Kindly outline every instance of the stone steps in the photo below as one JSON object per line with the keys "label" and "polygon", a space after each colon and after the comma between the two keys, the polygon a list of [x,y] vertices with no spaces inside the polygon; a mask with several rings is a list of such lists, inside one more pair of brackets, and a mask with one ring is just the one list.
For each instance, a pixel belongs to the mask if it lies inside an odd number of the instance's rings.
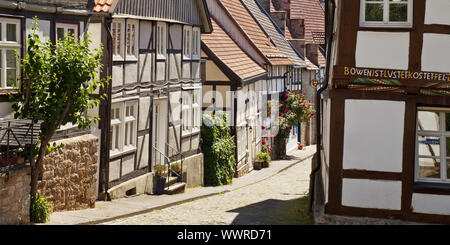
{"label": "stone steps", "polygon": [[178,182],[180,183],[176,183],[169,186],[169,188],[164,189],[164,194],[172,195],[174,194],[183,193],[185,191],[186,183],[182,182]]}
{"label": "stone steps", "polygon": [[169,177],[169,179],[166,178],[166,182],[165,186],[167,189],[167,187],[172,185],[176,183],[177,183],[177,177]]}

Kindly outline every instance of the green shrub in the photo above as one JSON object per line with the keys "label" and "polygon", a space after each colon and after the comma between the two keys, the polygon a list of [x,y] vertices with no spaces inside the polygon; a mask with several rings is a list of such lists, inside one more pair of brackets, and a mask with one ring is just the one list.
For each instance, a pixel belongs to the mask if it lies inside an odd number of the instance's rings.
{"label": "green shrub", "polygon": [[225,113],[218,113],[215,115],[203,115],[203,123],[201,128],[202,146],[202,150],[204,154],[204,163],[205,185],[215,186],[230,184],[235,173],[236,162],[235,157],[235,143],[231,136],[230,128],[227,124],[227,119]]}
{"label": "green shrub", "polygon": [[52,205],[44,199],[44,197],[37,195],[38,196],[34,196],[31,198],[30,213],[30,219],[32,223],[45,223],[49,221],[51,213],[52,213]]}
{"label": "green shrub", "polygon": [[264,162],[269,163],[271,161],[270,156],[271,155],[267,152],[259,152],[257,155],[258,159]]}

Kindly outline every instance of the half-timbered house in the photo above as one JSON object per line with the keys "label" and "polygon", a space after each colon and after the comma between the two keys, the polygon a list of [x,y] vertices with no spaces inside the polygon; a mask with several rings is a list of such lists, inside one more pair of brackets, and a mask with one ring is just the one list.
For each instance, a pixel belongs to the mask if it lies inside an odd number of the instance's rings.
{"label": "half-timbered house", "polygon": [[450,194],[449,190],[450,168],[450,81],[449,75],[450,35],[449,2],[444,0],[423,0],[387,1],[347,0],[343,1],[329,0],[327,4],[327,49],[329,66],[324,88],[321,92],[321,133],[318,158],[320,165],[314,170],[322,180],[315,183],[318,190],[323,189],[322,197],[325,205],[325,214],[395,219],[422,222],[450,224]]}
{"label": "half-timbered house", "polygon": [[184,173],[184,182],[189,186],[201,185],[203,181],[202,172],[203,157],[200,151],[201,94],[200,59],[200,34],[211,32],[211,26],[205,2],[201,0],[122,0],[117,3],[109,30],[112,40],[109,51],[112,55],[112,81],[110,87],[108,106],[102,116],[103,131],[107,133],[102,142],[110,147],[102,148],[101,177],[103,192],[107,192],[113,198],[136,193],[153,192],[145,189],[146,178],[156,165],[169,165],[174,162],[181,162]]}

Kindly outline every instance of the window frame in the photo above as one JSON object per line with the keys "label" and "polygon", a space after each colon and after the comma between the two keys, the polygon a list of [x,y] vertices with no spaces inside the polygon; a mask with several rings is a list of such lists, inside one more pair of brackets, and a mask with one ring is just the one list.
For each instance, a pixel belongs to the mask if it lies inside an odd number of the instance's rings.
{"label": "window frame", "polygon": [[[20,82],[20,65],[17,59],[21,59],[22,47],[22,36],[21,32],[22,28],[22,20],[17,18],[0,17],[1,32],[0,45],[0,59],[1,65],[0,72],[1,70],[0,81],[0,89],[4,89],[11,90],[16,87],[8,87],[7,74],[8,69],[7,64],[7,50],[14,50],[16,54],[16,79],[15,86],[18,87]],[[7,41],[7,24],[16,24],[16,42],[11,41]]]}
{"label": "window frame", "polygon": [[193,30],[192,26],[185,26],[187,25],[183,26],[183,60],[191,60],[192,58],[193,40]]}
{"label": "window frame", "polygon": [[55,42],[57,43],[59,39],[58,38],[58,30],[59,28],[63,28],[64,30],[64,35],[65,37],[68,33],[68,28],[73,29],[75,30],[74,35],[74,37],[78,38],[80,35],[80,24],[76,22],[57,21],[55,21]]}
{"label": "window frame", "polygon": [[[126,30],[125,33],[126,37],[124,43],[125,46],[124,49],[126,60],[136,61],[138,60],[139,48],[138,44],[139,34],[139,21],[137,20],[131,19],[127,19],[125,25]],[[130,50],[131,48],[131,44],[134,44],[134,50],[131,50],[132,54],[129,54],[128,39],[130,28],[133,24],[135,27],[134,40],[130,41]],[[131,35],[130,38],[131,39]]]}
{"label": "window frame", "polygon": [[[360,27],[385,27],[390,28],[388,27],[395,28],[412,28],[413,24],[413,0],[408,0],[404,3],[390,3],[389,0],[378,0],[381,2],[368,2],[368,0],[360,0]],[[405,4],[408,6],[407,15],[407,22],[397,22],[389,21],[390,4]],[[383,4],[383,21],[365,21],[366,13],[366,4],[370,3],[375,4]]]}
{"label": "window frame", "polygon": [[[157,59],[166,59],[167,55],[167,24],[164,22],[157,22],[156,27],[156,43],[156,53]],[[159,31],[160,29],[161,27],[161,32]]]}
{"label": "window frame", "polygon": [[[111,130],[115,126],[119,125],[118,146],[113,148],[113,138],[115,141],[115,133],[113,130],[113,135],[111,140],[110,153],[110,158],[117,157],[121,155],[136,151],[137,149],[137,135],[138,127],[137,123],[138,107],[138,100],[128,100],[126,101],[114,102],[111,106],[111,111],[112,111],[118,108],[120,109],[119,114],[119,119],[114,118],[110,120]],[[131,144],[126,144],[127,139],[125,129],[126,131],[126,125],[130,123],[134,125],[131,131]],[[126,110],[128,106],[133,106],[133,112],[134,116],[126,116]]]}
{"label": "window frame", "polygon": [[192,98],[193,98],[191,106],[192,111],[192,115],[191,122],[192,123],[191,132],[192,134],[200,132],[202,113],[202,103],[201,99],[202,95],[202,90],[200,89],[194,89],[192,92]]}
{"label": "window frame", "polygon": [[201,51],[200,53],[201,45],[201,32],[199,27],[193,27],[192,30],[192,53],[191,58],[197,60],[199,60],[201,56]]}
{"label": "window frame", "polygon": [[[181,107],[182,113],[182,121],[181,119],[182,125],[181,124],[182,130],[182,134],[184,135],[188,135],[192,133],[192,127],[193,129],[192,120],[193,114],[192,110],[193,96],[192,97],[193,91],[191,90],[187,90],[189,91],[183,91],[182,94],[182,109]],[[187,119],[186,117],[187,114]]]}
{"label": "window frame", "polygon": [[[113,49],[112,51],[113,55],[113,60],[124,60],[125,54],[125,44],[124,46],[126,31],[124,33],[125,25],[125,19],[113,19],[113,21],[111,25],[111,34],[113,35]],[[120,31],[121,35],[120,36],[120,40],[118,40],[117,36],[114,36],[113,33],[114,33],[114,29],[118,29],[113,27],[115,23],[116,25],[120,24]],[[115,49],[117,49],[117,41],[119,41],[120,50],[120,54],[116,54]]]}
{"label": "window frame", "polygon": [[[418,107],[416,114],[417,120],[416,120],[415,143],[415,156],[414,175],[414,179],[415,183],[437,183],[450,184],[450,176],[447,176],[448,166],[448,160],[450,160],[450,156],[448,156],[446,142],[447,137],[450,137],[450,131],[446,131],[446,113],[450,113],[450,108],[428,107]],[[433,159],[437,159],[437,157],[430,157],[419,155],[419,136],[428,137],[432,137],[439,138],[440,142],[440,154],[439,158],[441,163],[440,164],[440,178],[424,178],[419,176],[419,158]],[[439,112],[439,119],[440,129],[437,131],[423,130],[419,130],[419,111],[432,112]]]}

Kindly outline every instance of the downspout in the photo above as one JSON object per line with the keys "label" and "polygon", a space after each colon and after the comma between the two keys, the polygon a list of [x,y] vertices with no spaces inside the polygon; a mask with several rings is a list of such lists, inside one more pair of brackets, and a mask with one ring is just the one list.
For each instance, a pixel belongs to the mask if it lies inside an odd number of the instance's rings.
{"label": "downspout", "polygon": [[[331,18],[325,20],[329,23],[325,26],[332,29],[328,29],[329,35],[329,39],[325,40],[327,48],[326,71],[324,84],[317,92],[317,99],[318,105],[317,109],[316,134],[316,153],[317,165],[312,171],[310,175],[309,202],[308,209],[309,213],[313,211],[314,196],[316,175],[321,168],[321,134],[320,136],[321,128],[321,93],[327,89],[329,84],[330,70],[331,57],[330,56],[332,46],[331,43],[327,43],[328,40],[332,41],[334,37],[333,35],[334,23],[335,11],[336,7],[335,0],[330,0],[326,4],[326,15],[330,14],[329,13],[329,8],[331,7]],[[330,2],[332,6],[329,7]]]}

